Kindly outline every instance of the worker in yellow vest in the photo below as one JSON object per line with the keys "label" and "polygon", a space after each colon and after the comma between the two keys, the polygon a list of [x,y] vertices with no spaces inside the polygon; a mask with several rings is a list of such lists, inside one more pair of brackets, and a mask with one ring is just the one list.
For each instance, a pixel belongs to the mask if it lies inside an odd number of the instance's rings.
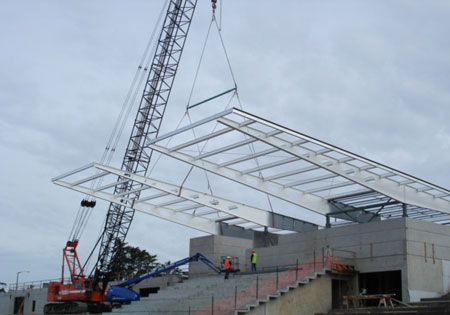
{"label": "worker in yellow vest", "polygon": [[231,257],[229,256],[228,255],[224,261],[224,267],[225,275],[224,279],[228,279],[229,278],[229,274],[231,269],[232,262],[231,264]]}
{"label": "worker in yellow vest", "polygon": [[257,254],[254,249],[252,249],[252,253],[250,258],[251,264],[251,270],[252,272],[256,272],[256,265],[258,258]]}

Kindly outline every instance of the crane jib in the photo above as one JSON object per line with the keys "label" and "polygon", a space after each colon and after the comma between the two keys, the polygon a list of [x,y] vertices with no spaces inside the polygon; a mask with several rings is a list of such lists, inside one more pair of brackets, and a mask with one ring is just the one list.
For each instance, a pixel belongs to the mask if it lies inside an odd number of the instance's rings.
{"label": "crane jib", "polygon": [[[156,49],[134,123],[122,164],[122,170],[144,175],[146,174],[152,155],[152,151],[144,146],[147,139],[154,139],[158,135],[184,46],[191,23],[197,0],[172,0],[169,4]],[[109,207],[103,232],[100,238],[100,248],[97,261],[90,275],[94,274],[93,283],[98,285],[101,281],[105,289],[114,264],[114,258],[124,242],[134,215],[134,210],[129,208],[111,203]],[[140,193],[139,184],[129,181],[116,187],[115,194],[122,194],[129,200],[138,199]],[[119,176],[118,181],[122,180]]]}

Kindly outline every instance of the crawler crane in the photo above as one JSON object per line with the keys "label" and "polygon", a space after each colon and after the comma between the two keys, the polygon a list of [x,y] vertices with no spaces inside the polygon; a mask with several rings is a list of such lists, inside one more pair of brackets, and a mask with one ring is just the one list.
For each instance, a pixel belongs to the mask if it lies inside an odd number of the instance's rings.
{"label": "crawler crane", "polygon": [[[142,175],[146,174],[152,155],[152,150],[144,148],[145,140],[157,137],[167,104],[196,6],[197,0],[169,0],[168,8],[151,65],[139,107],[121,166],[122,170]],[[44,309],[45,314],[56,314],[89,312],[96,313],[110,310],[110,304],[106,302],[106,290],[114,269],[115,259],[126,237],[134,215],[134,208],[110,203],[103,231],[97,243],[99,247],[98,256],[90,276],[86,276],[77,254],[78,239],[72,239],[68,241],[63,251],[63,272],[61,281],[48,283],[48,302]],[[133,182],[127,182],[116,186],[114,194],[127,197],[123,199],[131,200],[139,198],[141,184]],[[70,273],[70,282],[64,283],[64,267],[66,263]],[[90,207],[95,206],[95,202],[84,200],[81,206]],[[214,8],[216,0],[212,0]]]}

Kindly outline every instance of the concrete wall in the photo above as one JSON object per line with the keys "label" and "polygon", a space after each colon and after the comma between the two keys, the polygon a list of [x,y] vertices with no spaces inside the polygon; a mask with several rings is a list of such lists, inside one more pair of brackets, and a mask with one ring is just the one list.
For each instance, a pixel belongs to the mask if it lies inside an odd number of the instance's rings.
{"label": "concrete wall", "polygon": [[[0,315],[6,315],[13,314],[14,308],[14,301],[15,297],[24,297],[24,314],[44,314],[43,310],[44,306],[47,302],[47,288],[41,288],[37,289],[20,290],[16,292],[13,291],[9,293],[3,294],[0,295]],[[34,313],[32,309],[33,301],[35,301],[35,308]]]}
{"label": "concrete wall", "polygon": [[[261,267],[285,264],[296,264],[296,259],[303,260],[312,257],[314,250],[317,255],[322,255],[322,248],[329,246],[332,248],[354,252],[356,256],[356,261],[357,267],[360,272],[370,272],[392,270],[398,270],[405,267],[404,242],[406,231],[405,221],[401,218],[392,220],[325,229],[309,232],[280,236],[278,246],[266,248],[259,248],[260,262]],[[348,255],[344,252],[336,252],[337,255]]]}
{"label": "concrete wall", "polygon": [[10,299],[10,295],[6,293],[0,293],[0,314],[3,315],[8,314],[9,312]]}
{"label": "concrete wall", "polygon": [[427,222],[409,219],[406,220],[407,230],[407,240],[408,288],[409,300],[416,301],[423,297],[433,297],[440,296],[449,292],[449,284],[448,282],[450,273],[448,261],[450,261],[450,227]]}
{"label": "concrete wall", "polygon": [[258,267],[263,269],[278,266],[296,264],[297,258],[299,262],[312,258],[315,252],[316,257],[321,256],[323,249],[328,246],[336,250],[336,256],[355,257],[354,263],[357,270],[361,272],[376,272],[396,270],[400,270],[402,275],[402,295],[408,298],[408,276],[406,258],[406,220],[401,218],[388,220],[321,230],[280,236],[278,242],[278,246],[262,248],[257,248],[259,259]]}
{"label": "concrete wall", "polygon": [[326,313],[331,309],[332,305],[331,276],[322,276],[305,285],[290,291],[280,297],[262,305],[252,310],[247,314],[251,315],[282,314],[311,315],[317,313]]}
{"label": "concrete wall", "polygon": [[[421,298],[441,295],[448,292],[450,288],[450,227],[406,218],[394,219],[300,233],[278,236],[278,245],[273,246],[256,248],[259,258],[257,269],[269,269],[277,266],[294,265],[297,260],[301,262],[313,257],[315,252],[317,258],[322,255],[323,248],[329,247],[337,250],[335,255],[348,257],[355,255],[355,268],[362,273],[401,270],[402,294],[404,301],[415,301]],[[238,256],[241,263],[241,270],[248,271],[250,251],[256,243],[251,240],[240,239],[221,236],[208,236],[191,240],[191,255],[198,251],[214,259],[215,263],[220,263],[220,255]],[[190,271],[195,272],[205,272],[205,267],[192,265]]]}
{"label": "concrete wall", "polygon": [[[253,240],[225,236],[211,235],[197,238],[190,239],[190,256],[194,255],[198,252],[204,255],[213,262],[216,266],[220,266],[221,262],[221,256],[229,256],[238,257],[240,263],[245,261],[245,251],[253,246]],[[214,272],[201,262],[194,262],[189,264],[189,273],[190,277],[196,277],[208,274],[214,274]]]}

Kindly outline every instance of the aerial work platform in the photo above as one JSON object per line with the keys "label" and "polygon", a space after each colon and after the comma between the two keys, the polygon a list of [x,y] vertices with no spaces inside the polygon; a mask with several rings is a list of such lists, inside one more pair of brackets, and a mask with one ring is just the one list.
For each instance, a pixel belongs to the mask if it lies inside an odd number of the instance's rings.
{"label": "aerial work platform", "polygon": [[[235,108],[232,108],[169,133],[147,142],[146,146],[164,155],[268,195],[287,202],[297,208],[299,214],[305,211],[311,211],[324,217],[326,226],[332,226],[330,218],[335,218],[333,224],[337,225],[368,222],[391,218],[408,217],[443,224],[450,224],[450,191],[446,189],[332,145]],[[177,223],[212,234],[232,235],[234,231],[249,230],[292,231],[296,232],[314,230],[320,225],[296,215],[289,216],[214,195],[185,187],[183,183],[176,185],[153,178],[129,173],[104,165],[93,163],[87,166],[52,179],[54,183],[83,193],[93,197],[116,203]],[[125,195],[113,195],[115,186],[128,181],[139,182],[141,194],[138,200],[130,199]]]}

